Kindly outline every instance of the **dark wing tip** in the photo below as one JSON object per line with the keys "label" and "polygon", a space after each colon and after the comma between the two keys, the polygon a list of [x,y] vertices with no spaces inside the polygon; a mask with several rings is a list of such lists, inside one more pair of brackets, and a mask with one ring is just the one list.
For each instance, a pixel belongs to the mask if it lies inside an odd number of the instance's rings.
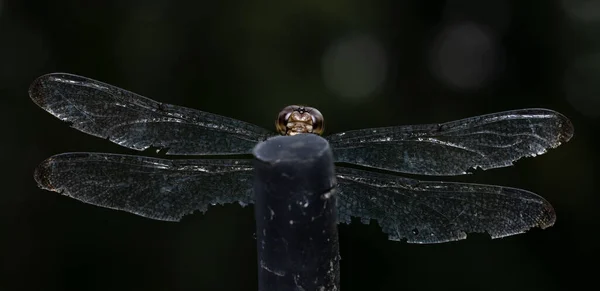
{"label": "dark wing tip", "polygon": [[53,157],[50,157],[42,162],[38,165],[34,172],[34,178],[40,188],[51,191],[57,191],[54,187],[51,182],[52,169],[53,163]]}
{"label": "dark wing tip", "polygon": [[45,98],[46,87],[45,85],[50,75],[44,75],[35,79],[30,86],[28,91],[30,97],[33,101],[35,103],[39,106],[43,108],[45,103]]}
{"label": "dark wing tip", "polygon": [[547,200],[543,199],[543,203],[541,212],[539,216],[538,217],[538,225],[536,225],[542,229],[545,229],[554,225],[556,221],[556,215],[555,211],[553,207]]}
{"label": "dark wing tip", "polygon": [[52,94],[50,86],[49,86],[51,82],[56,82],[56,78],[67,78],[71,79],[76,76],[71,74],[63,73],[50,73],[41,76],[35,79],[30,86],[28,92],[30,97],[33,101],[35,103],[42,108],[46,108],[47,98]]}
{"label": "dark wing tip", "polygon": [[560,130],[559,132],[559,136],[558,138],[560,143],[565,143],[569,141],[572,137],[574,133],[574,128],[572,123],[567,117],[560,113],[556,112],[556,114],[558,118],[558,126]]}

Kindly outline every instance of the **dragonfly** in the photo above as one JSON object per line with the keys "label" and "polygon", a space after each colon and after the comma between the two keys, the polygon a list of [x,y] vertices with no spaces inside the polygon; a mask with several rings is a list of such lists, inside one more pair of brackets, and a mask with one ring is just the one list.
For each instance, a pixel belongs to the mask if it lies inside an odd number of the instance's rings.
{"label": "dragonfly", "polygon": [[[137,151],[156,149],[164,154],[159,157],[91,152],[73,152],[54,155],[41,162],[35,170],[34,177],[39,187],[97,206],[124,211],[152,219],[178,222],[183,216],[197,212],[205,213],[211,205],[235,203],[245,206],[253,203],[253,171],[251,151],[256,144],[278,135],[323,134],[323,116],[317,109],[303,106],[288,106],[277,116],[275,132],[246,122],[190,108],[158,102],[126,90],[85,77],[63,73],[51,73],[37,78],[29,87],[29,95],[35,104],[77,130]],[[350,224],[353,217],[368,225],[374,219],[391,240],[422,244],[439,243],[465,239],[469,233],[486,233],[494,239],[525,232],[532,228],[548,228],[556,221],[554,207],[542,197],[527,190],[500,186],[457,182],[417,180],[400,175],[407,174],[442,177],[469,174],[474,169],[485,170],[509,166],[521,158],[538,156],[570,140],[574,130],[570,119],[550,109],[527,108],[495,113],[442,123],[371,128],[347,131],[326,136],[334,155],[336,166],[338,223]]]}

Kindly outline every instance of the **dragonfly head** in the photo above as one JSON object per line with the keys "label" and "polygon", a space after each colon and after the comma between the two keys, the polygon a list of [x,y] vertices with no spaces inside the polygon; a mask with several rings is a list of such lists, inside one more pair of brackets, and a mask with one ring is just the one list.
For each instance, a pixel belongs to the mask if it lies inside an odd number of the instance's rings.
{"label": "dragonfly head", "polygon": [[281,110],[276,121],[276,127],[278,132],[282,135],[294,135],[302,133],[311,133],[321,135],[324,130],[324,119],[320,111],[315,108],[295,105],[290,105]]}

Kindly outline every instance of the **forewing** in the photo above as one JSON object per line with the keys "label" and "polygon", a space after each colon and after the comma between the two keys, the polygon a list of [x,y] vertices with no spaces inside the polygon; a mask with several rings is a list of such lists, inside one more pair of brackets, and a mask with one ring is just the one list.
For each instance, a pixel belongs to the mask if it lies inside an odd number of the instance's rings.
{"label": "forewing", "polygon": [[339,186],[338,213],[340,222],[350,223],[351,217],[358,217],[365,223],[375,219],[391,240],[405,240],[410,243],[439,243],[464,239],[468,233],[487,233],[494,239],[524,232],[533,227],[547,228],[555,223],[555,214],[552,206],[543,198],[533,193],[519,189],[498,186],[434,181],[421,181],[390,175],[363,171],[339,166],[336,171]]}
{"label": "forewing", "polygon": [[66,153],[50,157],[39,165],[35,172],[35,178],[40,188],[60,193],[87,203],[103,207],[125,211],[157,220],[178,221],[185,215],[196,211],[205,212],[209,205],[232,203],[248,204],[253,202],[252,187],[253,183],[251,160],[201,159],[171,160],[137,156],[97,153]]}
{"label": "forewing", "polygon": [[152,146],[167,150],[167,154],[188,155],[219,154],[241,154],[250,153],[255,144],[275,134],[260,127],[237,120],[189,108],[157,102],[136,94],[89,78],[63,73],[55,73],[42,76],[33,82],[29,91],[31,99],[39,106],[56,117],[72,124],[71,126],[81,131],[97,137],[106,138],[115,143],[131,149],[144,150]]}
{"label": "forewing", "polygon": [[488,169],[509,166],[518,159],[543,154],[547,149],[554,148],[569,140],[573,134],[572,123],[560,113],[546,109],[521,109],[474,117],[441,124],[433,124],[364,129],[335,134],[327,137],[333,150],[336,161],[406,173],[428,175],[455,175],[464,174],[471,169],[476,168]]}

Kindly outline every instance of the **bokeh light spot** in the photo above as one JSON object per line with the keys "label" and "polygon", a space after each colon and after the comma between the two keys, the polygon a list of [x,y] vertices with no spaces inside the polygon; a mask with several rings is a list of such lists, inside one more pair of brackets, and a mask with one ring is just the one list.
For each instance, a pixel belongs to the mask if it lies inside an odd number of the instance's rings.
{"label": "bokeh light spot", "polygon": [[460,91],[465,91],[478,89],[486,85],[490,79],[498,73],[503,66],[503,55],[500,49],[495,42],[495,38],[491,32],[473,23],[460,23],[462,24],[451,25],[443,29],[436,37],[432,44],[429,60],[430,69],[433,75],[441,82]]}
{"label": "bokeh light spot", "polygon": [[575,20],[586,22],[593,22],[600,21],[600,1],[594,0],[562,0],[562,4],[569,17]]}
{"label": "bokeh light spot", "polygon": [[377,91],[385,81],[387,72],[387,57],[386,52],[382,45],[373,37],[366,35],[353,35],[353,36],[340,39],[328,48],[322,59],[322,72],[325,84],[328,88],[339,96],[350,99],[358,99],[368,97]]}

